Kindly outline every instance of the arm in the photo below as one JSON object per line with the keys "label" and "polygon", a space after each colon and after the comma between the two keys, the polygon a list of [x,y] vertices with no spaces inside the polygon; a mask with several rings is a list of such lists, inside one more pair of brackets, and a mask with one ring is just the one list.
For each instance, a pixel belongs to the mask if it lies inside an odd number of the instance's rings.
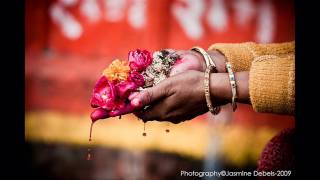
{"label": "arm", "polygon": [[[250,42],[245,43],[217,43],[210,46],[207,52],[212,58],[217,67],[218,72],[222,73],[226,72],[225,66],[225,62],[228,61],[230,62],[235,72],[245,71],[249,71],[253,61],[261,56],[268,55],[274,55],[280,57],[286,56],[289,54],[294,54],[295,50],[295,42],[278,43],[266,44],[261,44]],[[204,72],[206,65],[205,67],[204,59],[202,55],[196,52],[189,50],[181,50],[176,52],[182,59],[183,63],[179,64],[173,68],[171,75],[175,75],[176,74],[184,71],[190,69],[196,70]]]}
{"label": "arm", "polygon": [[[236,71],[238,102],[247,103],[251,103],[255,111],[283,114],[294,114],[295,100],[295,87],[294,83],[295,79],[295,73],[294,52],[294,43],[289,43],[262,45],[249,43],[255,49],[254,53],[245,47],[247,43],[233,45],[229,44],[230,51],[224,51],[229,53],[221,54],[219,50],[215,50],[209,51],[209,54],[220,58],[221,61],[215,61],[219,72],[225,72],[224,68],[226,59],[225,56],[233,65],[233,70]],[[140,93],[137,97],[132,99],[132,103],[141,106],[149,105],[151,106],[147,111],[135,114],[145,120],[168,120],[176,123],[185,120],[193,118],[208,111],[205,101],[203,90],[203,73],[196,71],[188,71],[183,73],[176,73],[158,86],[149,89],[144,92]],[[217,73],[210,76],[210,87],[214,105],[222,105],[230,102],[231,96],[231,91],[227,73]],[[201,55],[194,52],[187,51],[183,56],[187,59],[191,57],[198,60],[193,62],[200,62]],[[201,63],[199,70],[202,70],[206,67]],[[243,72],[237,72],[241,69],[251,70]],[[259,57],[254,58],[253,54],[259,54]],[[274,53],[276,55],[264,55],[262,54]],[[242,56],[240,55],[242,50],[246,53]],[[216,43],[215,47],[219,46]]]}
{"label": "arm", "polygon": [[[214,104],[219,106],[227,104],[231,102],[232,96],[228,73],[212,73],[210,76],[210,92],[212,100]],[[249,94],[249,73],[248,71],[244,71],[242,72],[237,72],[235,73],[237,88],[237,97],[238,95],[237,102],[241,103],[250,104],[251,104]]]}
{"label": "arm", "polygon": [[[264,56],[256,60],[252,63],[252,67],[250,71],[239,72],[235,72],[237,88],[238,102],[245,103],[251,103],[256,112],[265,112],[283,114],[294,114],[295,99],[294,76],[294,55],[282,58],[275,56]],[[137,116],[145,121],[155,120],[164,121],[170,121],[174,123],[178,123],[185,120],[189,120],[208,111],[204,94],[204,73],[197,71],[187,71],[171,77],[157,85],[133,96],[129,98],[132,104],[138,109],[147,105],[151,106],[145,111],[136,113]],[[214,73],[210,75],[210,90],[212,101],[214,105],[223,105],[231,102],[231,89],[227,73]]]}
{"label": "arm", "polygon": [[[129,98],[133,106],[141,108],[147,105],[151,106],[146,111],[142,111],[135,113],[137,116],[145,121],[155,120],[162,121],[170,121],[174,123],[178,123],[185,120],[189,120],[208,111],[204,94],[204,73],[197,71],[187,71],[171,77],[162,82],[156,86],[147,89]],[[210,77],[210,89],[212,101],[214,105],[223,105],[231,102],[231,89],[227,73],[212,73]],[[236,72],[238,90],[239,102],[250,103],[249,98],[248,82],[249,72]]]}
{"label": "arm", "polygon": [[260,44],[252,42],[240,43],[218,43],[214,44],[209,47],[208,52],[213,51],[217,51],[224,55],[227,61],[229,61],[233,67],[234,72],[243,71],[247,71],[249,70],[254,59],[266,55],[274,55],[280,57],[284,57],[290,54],[294,54],[295,50],[295,43],[293,40],[292,42],[278,43],[264,44]]}
{"label": "arm", "polygon": [[254,60],[251,67],[249,75],[249,90],[250,98],[253,107],[255,111],[260,112],[293,115],[295,110],[295,64],[294,53],[285,57],[271,56],[262,56]]}
{"label": "arm", "polygon": [[[255,111],[282,114],[294,114],[295,100],[295,73],[294,62],[295,42],[264,44],[259,44],[251,42],[243,43],[218,43],[211,46],[207,52],[210,54],[217,67],[218,72],[222,73],[226,73],[225,62],[228,61],[232,64],[232,68],[234,72],[248,71],[250,72],[249,84],[250,100]],[[199,71],[204,71],[205,67],[204,60],[201,54],[198,54],[194,52],[190,52],[196,57],[198,62],[202,62],[202,67]]]}
{"label": "arm", "polygon": [[[295,63],[294,54],[289,54],[289,55],[281,57],[273,55],[260,56],[253,61],[251,66],[250,71],[242,72],[236,72],[235,74],[237,85],[238,102],[247,103],[251,103],[255,112],[283,114],[293,115],[295,110]],[[226,96],[221,99],[231,100],[231,93],[222,93],[231,91],[229,86],[227,86],[228,82],[228,77],[225,77],[215,78],[217,76],[223,76],[222,72],[217,74],[212,74],[210,79],[213,86],[210,92],[215,93],[219,90],[222,92],[217,92],[219,94],[212,94],[213,97],[220,97],[222,94]],[[229,88],[224,90],[223,87]]]}

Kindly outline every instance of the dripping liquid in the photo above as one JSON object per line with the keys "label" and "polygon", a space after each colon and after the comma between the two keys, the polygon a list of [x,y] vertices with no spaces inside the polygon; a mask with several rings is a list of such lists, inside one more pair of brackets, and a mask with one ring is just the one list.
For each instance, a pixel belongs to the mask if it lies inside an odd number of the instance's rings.
{"label": "dripping liquid", "polygon": [[90,128],[89,141],[93,140],[91,139],[92,135],[92,131],[93,123],[92,121]]}
{"label": "dripping liquid", "polygon": [[92,160],[91,154],[90,150],[91,152],[91,149],[88,149],[87,156],[87,160],[89,160],[87,161]]}
{"label": "dripping liquid", "polygon": [[167,123],[167,127],[165,131],[167,133],[171,132],[170,131],[169,126],[171,124]]}
{"label": "dripping liquid", "polygon": [[[91,136],[92,138],[92,134],[93,122],[91,122],[90,130],[89,137],[89,142],[93,141],[92,140]],[[92,160],[92,156],[90,151],[92,150],[89,148],[88,147],[87,156],[87,160]]]}
{"label": "dripping liquid", "polygon": [[144,121],[144,127],[143,134],[141,135],[146,136],[147,136],[146,132],[145,131],[145,125],[146,123]]}

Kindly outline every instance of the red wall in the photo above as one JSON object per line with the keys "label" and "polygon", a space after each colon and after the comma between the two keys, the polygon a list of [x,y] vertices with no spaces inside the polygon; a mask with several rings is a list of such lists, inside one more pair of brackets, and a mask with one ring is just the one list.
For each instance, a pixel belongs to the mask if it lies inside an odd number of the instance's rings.
{"label": "red wall", "polygon": [[[170,47],[173,48],[186,49],[196,44],[201,46],[206,47],[215,42],[229,42],[260,41],[256,37],[259,32],[259,27],[260,19],[264,18],[272,24],[267,26],[263,29],[273,29],[272,38],[268,42],[281,42],[294,40],[294,13],[293,2],[285,0],[279,1],[266,1],[260,0],[256,1],[250,0],[251,5],[242,7],[248,9],[241,14],[240,8],[236,8],[237,1],[225,0],[222,8],[225,12],[226,16],[224,29],[220,30],[210,25],[208,18],[211,8],[217,6],[209,0],[202,0],[194,1],[203,6],[200,13],[192,13],[196,3],[187,4],[188,0],[168,0],[146,1],[145,9],[141,8],[137,11],[143,11],[145,15],[145,23],[140,27],[136,28],[131,24],[129,19],[134,16],[129,13],[131,8],[135,6],[134,0],[124,0],[123,8],[120,12],[121,18],[113,21],[107,19],[110,9],[105,7],[105,1],[99,0],[94,1],[98,7],[99,14],[96,21],[91,22],[87,15],[81,12],[81,7],[85,5],[86,0],[75,0],[76,3],[71,5],[65,5],[62,0],[44,1],[46,0],[26,0],[26,44],[28,49],[31,46],[38,46],[43,47],[47,46],[57,52],[71,53],[85,55],[99,55],[103,56],[114,55],[121,55],[126,54],[128,50],[139,47],[153,50]],[[52,13],[54,7],[60,8],[62,12],[73,18],[81,26],[82,32],[78,38],[71,40],[62,32],[62,26],[54,20]],[[192,39],[184,30],[201,28],[203,32],[199,38]],[[199,23],[189,25],[186,29],[181,25],[183,20],[179,20],[174,14],[181,8],[182,14],[186,21]],[[239,18],[246,17],[246,13],[248,18],[241,24]],[[263,18],[263,8],[267,9]],[[217,13],[220,9],[212,11]],[[271,12],[271,17],[267,15]],[[197,14],[202,17],[197,18]]]}

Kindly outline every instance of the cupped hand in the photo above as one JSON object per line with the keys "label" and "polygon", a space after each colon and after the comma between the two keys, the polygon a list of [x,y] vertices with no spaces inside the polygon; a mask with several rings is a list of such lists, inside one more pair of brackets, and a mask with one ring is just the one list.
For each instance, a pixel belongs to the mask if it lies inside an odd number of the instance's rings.
{"label": "cupped hand", "polygon": [[[179,58],[173,66],[170,72],[170,76],[171,76],[184,72],[188,70],[194,70],[204,72],[206,68],[206,66],[204,58],[200,53],[194,51],[188,50],[177,50],[179,51],[175,51],[175,54],[179,55]],[[226,59],[224,55],[217,51],[213,50],[211,51],[207,51],[207,52],[211,57],[214,63],[216,64],[217,70],[220,73],[226,72],[225,65]]]}
{"label": "cupped hand", "polygon": [[178,123],[182,121],[189,120],[208,111],[204,94],[203,84],[204,76],[203,72],[191,70],[184,72],[168,78],[156,86],[148,88],[143,91],[139,93],[134,94],[128,98],[134,106],[142,108],[142,107],[149,106],[146,110],[139,111],[134,114],[144,121],[149,121],[153,120],[162,121],[169,121],[174,123]]}

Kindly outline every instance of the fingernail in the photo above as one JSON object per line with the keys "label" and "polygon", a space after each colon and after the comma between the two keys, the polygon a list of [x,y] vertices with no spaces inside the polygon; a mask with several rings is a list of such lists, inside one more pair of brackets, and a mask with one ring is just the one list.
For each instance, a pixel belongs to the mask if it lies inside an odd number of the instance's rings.
{"label": "fingernail", "polygon": [[141,100],[137,98],[135,98],[131,101],[131,105],[136,107],[140,107],[142,104]]}
{"label": "fingernail", "polygon": [[130,101],[139,94],[138,92],[134,92],[130,95],[129,96],[128,98]]}

